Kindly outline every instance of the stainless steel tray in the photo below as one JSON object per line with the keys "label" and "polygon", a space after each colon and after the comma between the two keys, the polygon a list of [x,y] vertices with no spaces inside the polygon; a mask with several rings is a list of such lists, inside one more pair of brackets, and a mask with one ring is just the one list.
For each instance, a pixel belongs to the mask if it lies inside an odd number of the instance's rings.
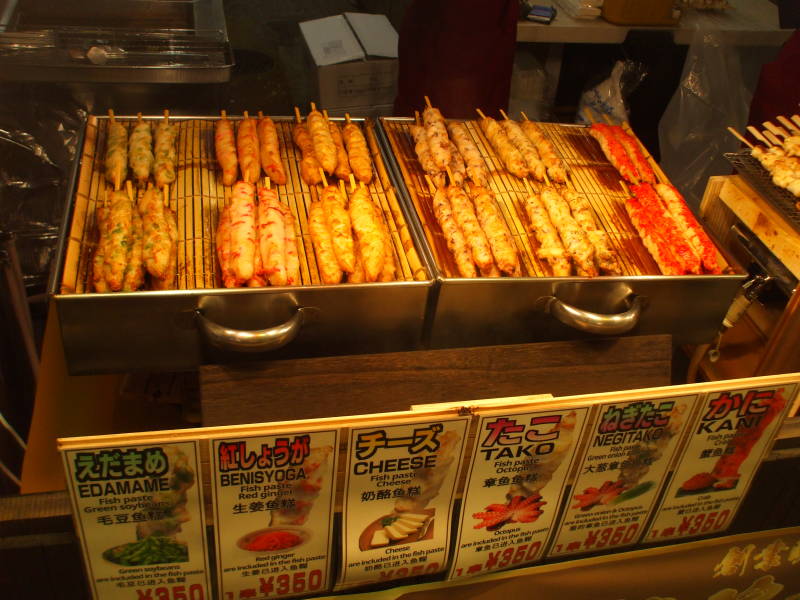
{"label": "stainless steel tray", "polygon": [[[408,216],[395,197],[374,133],[374,121],[358,119],[371,146],[376,175],[369,189],[378,204],[392,236],[398,270],[397,282],[321,285],[307,223],[307,207],[317,192],[300,180],[296,151],[291,139],[291,117],[272,117],[279,128],[282,156],[289,181],[278,189],[282,200],[288,203],[297,223],[302,286],[222,290],[217,271],[214,235],[219,213],[232,189],[221,184],[213,149],[214,117],[178,117],[178,179],[169,191],[169,202],[178,215],[179,229],[177,290],[100,294],[89,290],[90,260],[96,233],[94,211],[107,186],[102,173],[107,118],[92,116],[87,121],[68,198],[58,251],[58,262],[50,287],[59,316],[68,366],[73,374],[141,369],[191,369],[202,362],[228,360],[234,355],[223,348],[250,350],[254,338],[266,345],[279,345],[296,335],[296,339],[267,355],[277,357],[312,356],[420,349],[427,306],[434,284],[432,268],[407,225]],[[122,123],[135,120],[130,117],[116,117]]]}
{"label": "stainless steel tray", "polygon": [[573,339],[593,334],[672,334],[678,343],[698,343],[711,340],[719,328],[732,299],[746,275],[722,249],[719,256],[727,267],[726,275],[663,276],[636,233],[621,203],[626,197],[614,167],[608,163],[583,126],[543,124],[543,128],[572,175],[573,184],[590,202],[600,223],[621,257],[624,275],[615,277],[553,277],[546,264],[537,259],[521,200],[526,192],[522,181],[505,172],[474,121],[465,122],[492,172],[490,186],[494,191],[521,257],[523,277],[460,278],[433,214],[424,175],[416,159],[408,126],[413,119],[388,117],[379,119],[379,136],[397,189],[414,217],[413,224],[420,238],[425,238],[440,286],[431,325],[430,341],[433,348]]}

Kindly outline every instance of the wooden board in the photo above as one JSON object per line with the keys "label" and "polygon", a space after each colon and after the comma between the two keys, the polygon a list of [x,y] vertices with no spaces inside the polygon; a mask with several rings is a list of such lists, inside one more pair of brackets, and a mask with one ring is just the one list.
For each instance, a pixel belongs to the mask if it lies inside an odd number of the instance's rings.
{"label": "wooden board", "polygon": [[202,416],[205,427],[301,418],[317,418],[373,412],[407,410],[410,405],[544,393],[569,395],[668,385],[670,381],[671,355],[671,336],[661,335],[564,342],[440,350],[203,366],[200,370]]}
{"label": "wooden board", "polygon": [[[221,288],[217,266],[215,236],[220,212],[230,199],[232,187],[222,185],[214,148],[215,118],[172,118],[171,122],[177,127],[177,180],[169,189],[169,206],[176,211],[179,231],[177,290]],[[103,169],[108,118],[89,116],[75,193],[60,291],[65,294],[91,292],[91,258],[97,239],[95,211],[112,189],[105,179]],[[389,230],[394,250],[398,281],[424,280],[429,278],[421,262],[404,215],[391,184],[377,144],[372,120],[355,120],[365,135],[371,152],[375,174],[368,188]],[[276,187],[281,201],[289,207],[295,220],[302,285],[321,284],[308,226],[308,208],[317,195],[317,186],[310,187],[301,180],[298,165],[300,154],[292,140],[293,120],[276,117],[282,162],[287,173],[287,184]],[[117,121],[130,128],[137,119],[116,117]],[[241,119],[229,117],[236,126]],[[147,117],[156,123],[159,118]]]}

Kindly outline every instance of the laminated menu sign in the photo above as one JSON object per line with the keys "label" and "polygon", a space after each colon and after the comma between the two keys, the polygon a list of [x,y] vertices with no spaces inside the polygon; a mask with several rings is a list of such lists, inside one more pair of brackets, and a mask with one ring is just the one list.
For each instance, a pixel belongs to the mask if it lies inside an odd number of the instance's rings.
{"label": "laminated menu sign", "polygon": [[691,435],[654,519],[644,540],[648,543],[722,532],[729,526],[763,456],[767,452],[796,391],[795,383],[712,392],[707,395],[692,426]]}
{"label": "laminated menu sign", "polygon": [[351,429],[343,507],[343,565],[338,587],[344,588],[436,573],[446,569],[453,505],[469,418],[441,418]]}
{"label": "laminated menu sign", "polygon": [[245,598],[280,598],[321,593],[330,587],[330,560],[332,517],[335,490],[338,429],[319,431],[301,431],[271,435],[217,439],[211,440],[211,458],[214,505],[218,583],[221,600]]}
{"label": "laminated menu sign", "polygon": [[480,419],[472,458],[462,500],[461,523],[450,577],[456,579],[536,562],[542,555],[558,511],[589,408],[568,409],[484,415]]}
{"label": "laminated menu sign", "polygon": [[114,599],[137,600],[144,598],[185,598],[189,600],[203,600],[211,597],[208,582],[206,536],[196,441],[186,441],[69,449],[62,452],[77,530],[81,541],[89,582],[94,598],[98,600]]}
{"label": "laminated menu sign", "polygon": [[673,458],[685,430],[690,421],[697,394],[683,396],[654,398],[601,404],[591,425],[587,430],[587,447],[579,464],[568,502],[557,534],[548,551],[548,556],[560,556],[606,550],[636,544],[641,537]]}

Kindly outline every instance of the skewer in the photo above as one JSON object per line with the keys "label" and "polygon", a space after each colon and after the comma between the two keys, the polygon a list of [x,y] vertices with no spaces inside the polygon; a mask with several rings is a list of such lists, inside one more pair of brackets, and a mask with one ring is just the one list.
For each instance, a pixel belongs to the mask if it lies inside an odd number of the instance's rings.
{"label": "skewer", "polygon": [[343,180],[339,180],[339,184],[340,190],[341,193],[344,198],[347,198],[346,189],[345,184]]}
{"label": "skewer", "polygon": [[311,102],[310,105],[312,113],[314,111],[316,111],[316,106],[314,102]]}
{"label": "skewer", "polygon": [[627,196],[633,196],[628,186],[626,181],[621,179],[620,184],[624,191]]}
{"label": "skewer", "polygon": [[800,133],[800,129],[798,129],[799,126],[794,124],[794,123],[785,117],[781,115],[776,117],[779,122],[790,132],[792,132],[796,134]]}
{"label": "skewer", "polygon": [[265,175],[264,180],[265,188],[269,190],[271,187],[271,181],[269,177]]}
{"label": "skewer", "polygon": [[142,121],[142,114],[143,113],[139,112],[137,114],[137,121],[140,125]]}
{"label": "skewer", "polygon": [[502,116],[505,120],[510,120],[510,119],[506,112],[502,109],[500,109],[500,112]]}
{"label": "skewer", "polygon": [[351,193],[355,191],[356,187],[356,184],[354,176],[351,172],[349,176],[351,187]]}
{"label": "skewer", "polygon": [[169,184],[164,184],[163,188],[162,189],[164,206],[168,208],[170,203],[169,198]]}
{"label": "skewer", "polygon": [[522,117],[525,121],[529,121],[531,119],[529,119],[524,111],[521,111],[520,113]]}
{"label": "skewer", "polygon": [[243,110],[243,118],[246,120],[250,119],[249,118],[249,112],[245,110],[244,112]]}
{"label": "skewer", "polygon": [[437,188],[431,178],[428,174],[427,175],[426,173],[425,178],[427,182],[431,193],[435,193],[435,192]]}
{"label": "skewer", "polygon": [[783,146],[780,140],[773,132],[769,131],[764,131],[763,133],[766,138],[774,145],[779,147]]}
{"label": "skewer", "polygon": [[131,180],[127,180],[126,183],[126,191],[130,200],[133,201],[134,196],[132,186]]}
{"label": "skewer", "polygon": [[420,120],[420,116],[419,111],[414,111],[415,121],[415,125],[419,126],[421,124]]}
{"label": "skewer", "polygon": [[548,187],[551,187],[551,183],[547,173],[546,170],[543,172],[545,183]]}
{"label": "skewer", "polygon": [[108,112],[109,119],[112,124],[115,123],[115,115],[113,109],[109,109]]}
{"label": "skewer", "polygon": [[349,113],[345,113],[345,117],[346,123],[349,125],[351,123],[351,119]]}
{"label": "skewer", "polygon": [[220,111],[221,118],[222,120],[226,120],[227,118],[227,113],[224,109]]}
{"label": "skewer", "polygon": [[428,108],[432,108],[432,105],[428,96],[426,95],[425,94],[424,98],[426,105]]}
{"label": "skewer", "polygon": [[769,121],[763,122],[763,126],[768,130],[774,134],[785,138],[789,136],[789,135],[785,130]]}
{"label": "skewer", "polygon": [[800,129],[800,115],[799,115],[796,114],[791,117],[792,122],[795,123]]}
{"label": "skewer", "polygon": [[486,119],[487,118],[485,114],[478,108],[476,108],[476,111],[478,114],[482,119]]}
{"label": "skewer", "polygon": [[747,126],[748,132],[759,141],[760,141],[769,147],[772,145],[755,127],[751,126]]}
{"label": "skewer", "polygon": [[296,106],[295,105],[294,110],[295,114],[297,123],[299,124],[302,123],[302,119],[301,117],[299,108]]}
{"label": "skewer", "polygon": [[328,183],[325,174],[324,169],[320,169],[320,173],[322,182],[324,187],[328,187]]}
{"label": "skewer", "polygon": [[121,165],[119,165],[115,174],[115,176],[114,187],[115,191],[119,191],[121,188],[122,168],[124,167]]}
{"label": "skewer", "polygon": [[531,195],[533,194],[533,190],[528,179],[526,178],[522,179],[525,188],[528,194]]}
{"label": "skewer", "polygon": [[727,129],[732,135],[751,149],[753,149],[754,145],[735,129],[729,126]]}
{"label": "skewer", "polygon": [[163,113],[164,119],[166,124],[169,124],[169,111],[168,109],[164,109]]}

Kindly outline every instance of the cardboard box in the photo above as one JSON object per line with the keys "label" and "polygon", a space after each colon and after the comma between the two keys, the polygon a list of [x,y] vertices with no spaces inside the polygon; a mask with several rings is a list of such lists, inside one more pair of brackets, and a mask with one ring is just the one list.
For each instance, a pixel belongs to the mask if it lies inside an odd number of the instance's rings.
{"label": "cardboard box", "polygon": [[355,112],[355,107],[371,107],[393,104],[396,96],[398,71],[397,48],[398,35],[385,16],[360,13],[346,13],[337,16],[300,23],[300,28],[311,57],[312,66],[316,71],[316,95],[319,105],[331,114],[334,109],[352,108],[353,116],[365,116]]}

